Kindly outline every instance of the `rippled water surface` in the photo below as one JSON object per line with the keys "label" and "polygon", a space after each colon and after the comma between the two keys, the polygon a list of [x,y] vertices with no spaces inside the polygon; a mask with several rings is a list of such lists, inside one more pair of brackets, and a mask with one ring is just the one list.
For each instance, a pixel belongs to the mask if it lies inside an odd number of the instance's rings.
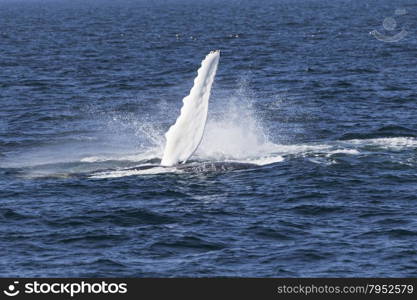
{"label": "rippled water surface", "polygon": [[[386,1],[334,0],[194,1],[188,0],[128,1],[0,0],[0,265],[3,276],[76,276],[93,277],[240,276],[265,277],[338,276],[417,276],[417,75],[416,4],[414,0]],[[180,168],[159,167],[165,140],[164,134],[179,114],[182,98],[188,94],[201,61],[208,51],[221,49],[221,58],[210,102],[208,122],[202,144],[190,162]],[[374,29],[389,38],[406,29],[407,35],[397,42],[383,42],[370,34]],[[396,28],[387,31],[382,25],[385,17],[396,19]]]}

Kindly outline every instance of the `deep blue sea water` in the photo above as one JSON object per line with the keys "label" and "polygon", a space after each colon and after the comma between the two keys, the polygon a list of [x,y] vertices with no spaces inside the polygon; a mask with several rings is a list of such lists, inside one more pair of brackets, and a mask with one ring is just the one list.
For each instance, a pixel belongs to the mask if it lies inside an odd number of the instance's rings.
{"label": "deep blue sea water", "polygon": [[[386,1],[334,0],[187,1],[0,0],[0,267],[2,276],[165,277],[194,276],[319,277],[417,276],[417,31],[417,3],[413,0]],[[210,50],[221,49],[220,62],[210,101],[208,122],[203,142],[186,170],[153,168],[161,159],[165,133],[178,116],[182,98],[188,94],[201,61]],[[389,38],[406,29],[407,35],[395,43],[380,41],[370,34],[374,29]],[[243,169],[221,167],[225,161],[249,162],[253,165]]]}

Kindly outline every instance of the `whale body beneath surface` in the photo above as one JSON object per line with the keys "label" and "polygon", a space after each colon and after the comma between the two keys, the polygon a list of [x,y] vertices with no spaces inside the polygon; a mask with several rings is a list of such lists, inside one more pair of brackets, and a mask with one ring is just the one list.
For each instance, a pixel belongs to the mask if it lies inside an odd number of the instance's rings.
{"label": "whale body beneath surface", "polygon": [[202,62],[200,67],[197,72],[197,76],[194,81],[194,84],[188,96],[183,99],[183,105],[179,116],[176,121],[165,134],[166,140],[166,144],[161,162],[161,166],[173,166],[179,163],[184,164],[196,151],[202,140],[207,119],[208,108],[208,104],[212,86],[217,69],[221,51],[217,50],[209,53]]}
{"label": "whale body beneath surface", "polygon": [[[244,170],[259,167],[259,165],[250,163],[238,162],[189,162],[191,163],[176,165],[175,169],[182,172],[191,173],[205,173],[231,171]],[[148,170],[160,167],[160,165],[152,164],[146,165],[138,166],[126,169],[126,171],[141,171]],[[161,173],[165,173],[162,170]]]}

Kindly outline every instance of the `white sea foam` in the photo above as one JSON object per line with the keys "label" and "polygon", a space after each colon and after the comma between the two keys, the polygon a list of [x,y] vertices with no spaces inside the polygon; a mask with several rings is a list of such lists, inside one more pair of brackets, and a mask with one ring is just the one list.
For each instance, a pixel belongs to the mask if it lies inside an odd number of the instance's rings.
{"label": "white sea foam", "polygon": [[400,150],[406,148],[413,148],[417,147],[417,139],[412,137],[392,137],[388,138],[384,138],[364,139],[356,139],[348,141],[356,145],[374,146],[386,149],[396,150]]}
{"label": "white sea foam", "polygon": [[92,163],[98,162],[115,161],[125,161],[136,162],[147,161],[153,159],[157,159],[161,157],[161,152],[159,147],[152,147],[148,149],[141,153],[129,154],[114,154],[104,155],[94,156],[96,155],[91,156],[87,156],[80,159],[81,162]]}
{"label": "white sea foam", "polygon": [[357,155],[361,153],[358,150],[354,149],[336,149],[331,151],[326,154],[327,157],[331,156],[335,154],[342,154]]}
{"label": "white sea foam", "polygon": [[255,159],[239,160],[237,160],[233,162],[248,163],[253,164],[261,166],[267,165],[284,161],[284,157],[279,155],[274,155],[276,156],[268,156],[262,157]]}

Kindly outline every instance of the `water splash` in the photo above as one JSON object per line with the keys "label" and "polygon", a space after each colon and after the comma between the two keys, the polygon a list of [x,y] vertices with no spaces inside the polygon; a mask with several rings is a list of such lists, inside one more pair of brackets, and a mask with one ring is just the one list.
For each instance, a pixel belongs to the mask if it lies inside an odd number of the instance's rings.
{"label": "water splash", "polygon": [[196,153],[196,157],[203,160],[244,160],[252,158],[256,159],[263,155],[268,154],[276,150],[276,145],[269,141],[269,137],[261,123],[258,115],[252,104],[251,99],[247,98],[240,90],[237,94],[232,96],[219,102],[217,105],[223,108],[210,118],[207,124],[206,131],[202,143]]}

